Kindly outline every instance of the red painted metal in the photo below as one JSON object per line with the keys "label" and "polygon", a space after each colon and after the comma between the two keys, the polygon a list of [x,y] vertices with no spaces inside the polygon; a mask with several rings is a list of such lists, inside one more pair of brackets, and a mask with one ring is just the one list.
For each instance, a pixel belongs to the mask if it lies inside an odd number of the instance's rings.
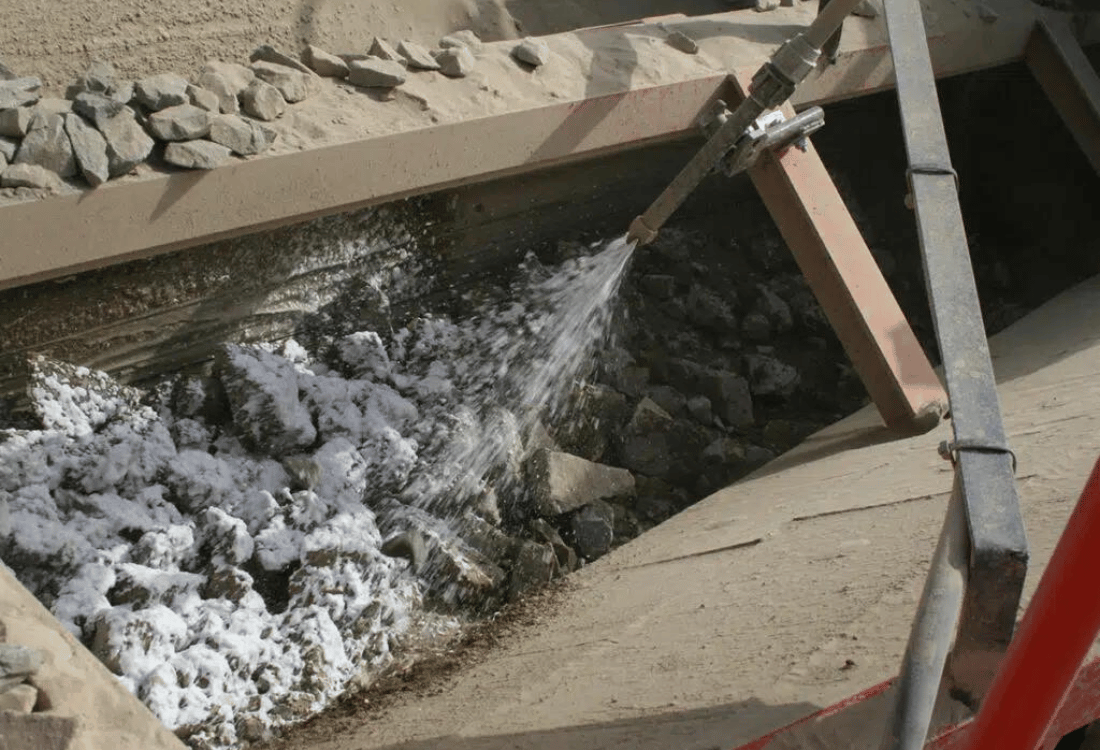
{"label": "red painted metal", "polygon": [[1041,747],[1056,714],[1100,629],[1100,597],[1096,596],[1095,577],[1100,565],[1100,465],[1098,461],[1041,580],[1038,588],[970,733],[968,747],[974,750],[1035,750]]}

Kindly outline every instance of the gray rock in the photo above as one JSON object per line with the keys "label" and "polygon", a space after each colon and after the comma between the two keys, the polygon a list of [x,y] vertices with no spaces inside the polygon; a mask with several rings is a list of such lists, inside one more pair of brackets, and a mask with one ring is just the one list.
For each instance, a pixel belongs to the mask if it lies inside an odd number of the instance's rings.
{"label": "gray rock", "polygon": [[[91,63],[85,72],[70,88],[66,94],[72,99],[80,93],[85,92],[99,93],[105,95],[109,95],[120,88],[120,80],[114,66],[108,62],[97,60]],[[132,84],[129,89],[132,95]]]}
{"label": "gray rock", "polygon": [[73,102],[69,100],[65,99],[50,97],[46,97],[39,100],[31,109],[33,114],[57,114],[64,115],[73,111]]}
{"label": "gray rock", "polygon": [[93,187],[97,187],[109,179],[109,167],[106,142],[101,133],[77,114],[68,114],[65,119],[65,128],[70,140],[77,164],[86,181]]}
{"label": "gray rock", "polygon": [[9,80],[0,81],[0,109],[6,109],[30,105],[38,101],[41,97],[41,80],[36,77],[23,77]]}
{"label": "gray rock", "polygon": [[270,353],[256,349],[227,344],[216,354],[216,368],[231,406],[234,422],[242,433],[258,448],[276,457],[297,453],[311,445],[316,438],[316,431],[309,413],[298,399],[298,377],[291,363]]}
{"label": "gray rock", "polygon": [[581,509],[572,519],[572,528],[579,555],[589,561],[596,559],[610,550],[614,537],[615,512],[611,505],[602,501],[596,501]]}
{"label": "gray rock", "polygon": [[42,652],[25,646],[14,644],[0,644],[0,677],[32,676],[40,670],[44,663],[44,656]]}
{"label": "gray rock", "polygon": [[252,743],[261,741],[269,734],[266,723],[259,716],[251,715],[243,715],[236,718],[234,725],[238,738],[245,742]]}
{"label": "gray rock", "polygon": [[692,55],[697,54],[699,50],[698,43],[693,39],[680,31],[672,31],[665,40],[667,44],[677,50]]}
{"label": "gray rock", "polygon": [[221,105],[219,96],[213,92],[199,86],[189,85],[187,88],[188,101],[193,105],[201,108],[210,112],[220,112]]}
{"label": "gray rock", "polygon": [[587,384],[574,390],[570,407],[573,418],[559,421],[559,425],[554,435],[555,440],[566,451],[592,461],[600,461],[609,449],[611,437],[616,433],[619,426],[628,419],[630,412],[626,398],[614,389],[598,384]]}
{"label": "gray rock", "polygon": [[765,355],[747,355],[745,359],[751,382],[751,387],[753,395],[765,395],[788,396],[794,392],[800,383],[800,375],[795,368],[772,357]]}
{"label": "gray rock", "polygon": [[197,139],[205,136],[209,133],[211,125],[211,117],[208,111],[190,104],[181,104],[163,109],[150,115],[147,120],[147,127],[154,137],[164,141],[184,141]]}
{"label": "gray rock", "polygon": [[686,405],[689,415],[699,423],[705,425],[710,425],[713,420],[712,404],[709,398],[701,395],[697,395],[688,399]]}
{"label": "gray rock", "polygon": [[710,398],[714,410],[726,423],[736,427],[750,426],[754,422],[752,396],[749,383],[745,378],[727,371],[717,371],[704,376],[702,383],[703,394]]}
{"label": "gray rock", "polygon": [[210,141],[200,140],[181,141],[169,143],[165,151],[165,159],[168,163],[179,167],[191,169],[214,169],[227,163],[230,159],[231,153],[228,148]]}
{"label": "gray rock", "polygon": [[38,691],[33,685],[25,684],[19,684],[6,691],[0,693],[0,712],[12,712],[18,714],[27,714],[31,713],[38,700]]}
{"label": "gray rock", "polygon": [[227,566],[220,566],[212,569],[199,592],[203,599],[223,599],[234,602],[240,602],[253,588],[254,580],[249,574],[238,568]]}
{"label": "gray rock", "polygon": [[[863,0],[852,10],[852,15],[869,19],[877,19],[880,13],[879,9],[873,0]],[[987,20],[982,15],[982,6],[980,3],[978,9],[979,17],[983,20]]]}
{"label": "gray rock", "polygon": [[750,342],[763,343],[771,339],[772,331],[772,327],[766,316],[758,312],[754,312],[747,315],[742,319],[740,328],[742,337]]}
{"label": "gray rock", "polygon": [[22,187],[46,190],[54,192],[60,189],[62,184],[60,178],[54,173],[37,165],[25,164],[12,164],[4,169],[0,177],[0,187],[9,188],[17,188]]}
{"label": "gray rock", "polygon": [[614,499],[634,496],[635,484],[633,475],[624,469],[594,463],[570,454],[541,449],[532,455],[527,468],[529,480],[533,487],[534,510],[541,515],[559,515],[580,507],[595,500]]}
{"label": "gray rock", "polygon": [[58,114],[34,115],[27,134],[23,139],[15,160],[15,164],[30,164],[40,166],[66,178],[76,174],[77,168],[71,143],[65,129],[64,117]]}
{"label": "gray rock", "polygon": [[219,106],[222,113],[237,114],[240,110],[238,98],[255,78],[255,74],[250,68],[233,63],[226,63],[218,61],[207,61],[197,81],[199,86],[214,93],[219,98]]}
{"label": "gray rock", "polygon": [[704,449],[703,457],[706,462],[714,464],[726,465],[745,461],[745,450],[741,443],[731,438],[723,437],[715,440]]}
{"label": "gray rock", "polygon": [[539,39],[527,37],[512,48],[511,53],[513,58],[522,63],[537,67],[546,63],[549,59],[549,48],[545,41]]}
{"label": "gray rock", "polygon": [[342,59],[315,46],[308,45],[304,54],[304,61],[313,71],[319,75],[327,77],[346,78],[349,72],[347,63]]}
{"label": "gray rock", "polygon": [[0,135],[12,137],[21,137],[27,133],[33,113],[31,109],[26,107],[19,107],[0,110]]}
{"label": "gray rock", "polygon": [[980,2],[977,7],[978,16],[983,22],[991,24],[999,20],[1000,14],[988,4],[984,2]]}
{"label": "gray rock", "polygon": [[388,42],[384,39],[379,37],[375,37],[369,49],[369,55],[382,60],[390,61],[400,63],[404,63],[404,57]]}
{"label": "gray rock", "polygon": [[269,63],[293,69],[301,73],[310,78],[314,78],[314,72],[304,63],[290,56],[280,52],[270,45],[261,45],[254,50],[250,55],[250,62],[254,63],[261,62]]}
{"label": "gray rock", "polygon": [[468,49],[473,53],[481,52],[483,45],[482,41],[473,30],[460,30],[443,37],[439,41],[439,47],[445,49],[464,47]]}
{"label": "gray rock", "polygon": [[134,95],[137,102],[152,111],[158,111],[166,108],[189,103],[189,98],[187,93],[188,81],[180,75],[173,73],[164,73],[144,78],[134,83]]}
{"label": "gray rock", "polygon": [[423,536],[419,531],[412,530],[402,532],[387,539],[380,548],[381,553],[390,557],[402,558],[408,560],[413,571],[419,573],[422,569],[427,559],[427,546]]}
{"label": "gray rock", "polygon": [[755,0],[754,9],[757,12],[767,12],[772,11],[780,7],[780,0]]}
{"label": "gray rock", "polygon": [[785,333],[793,329],[793,315],[790,307],[785,301],[769,288],[759,284],[755,310],[766,317],[778,333]]}
{"label": "gray rock", "polygon": [[657,274],[649,274],[640,279],[639,284],[642,290],[648,294],[658,299],[665,300],[674,296],[677,288],[677,282],[675,277],[671,275]]}
{"label": "gray rock", "polygon": [[611,503],[614,514],[614,540],[621,543],[634,539],[642,533],[642,527],[638,518],[632,511],[621,505]]}
{"label": "gray rock", "polygon": [[18,149],[18,142],[14,139],[4,137],[0,137],[0,154],[5,160],[8,163],[12,162]]}
{"label": "gray rock", "polygon": [[311,93],[311,87],[312,81],[316,80],[312,72],[307,75],[297,70],[278,64],[265,61],[258,61],[252,64],[252,68],[258,79],[274,86],[288,103],[296,103],[308,98]]}
{"label": "gray rock", "polygon": [[13,72],[11,68],[10,68],[1,61],[0,62],[0,80],[13,80],[19,77],[18,75]]}
{"label": "gray rock", "polygon": [[686,302],[686,310],[689,320],[698,325],[719,332],[737,331],[737,321],[730,304],[727,300],[702,285],[696,284],[689,291]]}
{"label": "gray rock", "polygon": [[400,55],[407,63],[410,68],[425,70],[436,70],[440,69],[440,65],[425,47],[408,40],[404,40],[399,43],[397,50]]}
{"label": "gray rock", "polygon": [[658,385],[647,388],[647,397],[655,403],[663,410],[671,415],[679,415],[686,412],[687,404],[687,398],[676,389],[666,385]]}
{"label": "gray rock", "polygon": [[552,546],[524,539],[520,545],[510,576],[508,595],[510,600],[515,601],[527,593],[538,589],[550,583],[558,569],[558,561]]}
{"label": "gray rock", "polygon": [[268,149],[276,138],[275,132],[254,122],[245,120],[235,115],[218,115],[211,119],[209,139],[214,142],[229,148],[233,153],[244,156],[258,154]]}
{"label": "gray rock", "polygon": [[578,558],[576,552],[564,542],[557,530],[544,519],[536,518],[531,522],[530,526],[533,538],[550,545],[554,551],[557,558],[559,570],[566,573],[574,571],[578,566]]}
{"label": "gray rock", "polygon": [[245,113],[260,120],[271,121],[281,116],[286,110],[286,100],[277,88],[263,81],[255,80],[249,86],[241,95],[241,107]]}
{"label": "gray rock", "polygon": [[637,434],[664,429],[672,422],[673,417],[650,398],[645,397],[637,405],[625,429],[627,433]]}
{"label": "gray rock", "polygon": [[153,148],[155,142],[137,122],[133,110],[126,106],[118,115],[95,121],[96,125],[106,140],[110,176],[115,177],[128,173],[147,159]]}
{"label": "gray rock", "polygon": [[73,102],[73,111],[77,114],[82,116],[98,126],[103,121],[118,115],[127,107],[102,93],[88,92],[82,92],[76,96]]}
{"label": "gray rock", "polygon": [[354,85],[367,88],[392,88],[403,84],[407,78],[407,74],[403,66],[393,61],[375,58],[369,58],[362,60],[354,60],[349,63],[349,75],[347,80]]}
{"label": "gray rock", "polygon": [[435,53],[435,59],[439,66],[440,72],[449,77],[465,77],[473,70],[476,61],[472,53],[465,47],[453,47]]}

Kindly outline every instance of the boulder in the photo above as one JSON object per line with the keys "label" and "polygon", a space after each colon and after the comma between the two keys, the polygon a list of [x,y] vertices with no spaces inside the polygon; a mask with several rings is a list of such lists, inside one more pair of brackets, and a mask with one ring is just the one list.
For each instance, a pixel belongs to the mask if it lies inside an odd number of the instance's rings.
{"label": "boulder", "polygon": [[34,675],[42,668],[44,661],[44,654],[38,650],[15,644],[0,644],[0,678],[19,677],[29,677]]}
{"label": "boulder", "polygon": [[36,77],[22,77],[9,80],[0,80],[0,110],[25,106],[36,103],[41,97],[41,80]]}
{"label": "boulder", "polygon": [[58,175],[40,166],[28,164],[13,164],[6,167],[0,175],[0,187],[9,188],[17,188],[22,187],[52,191],[56,191],[60,189],[62,183]]}
{"label": "boulder", "polygon": [[558,570],[558,561],[554,551],[550,545],[524,539],[520,544],[510,575],[508,594],[510,600],[515,601],[527,593],[540,588],[551,582]]}
{"label": "boulder", "polygon": [[602,501],[595,501],[581,509],[572,519],[572,529],[579,556],[589,561],[596,559],[610,550],[614,537],[615,513],[611,505]]}
{"label": "boulder", "polygon": [[134,111],[125,106],[119,114],[96,121],[96,125],[106,141],[110,176],[115,177],[128,173],[147,159],[155,143],[136,120]]}
{"label": "boulder", "polygon": [[211,118],[209,138],[213,142],[229,148],[233,153],[244,156],[258,154],[268,149],[276,138],[275,132],[254,122],[245,120],[235,115],[218,115]]}
{"label": "boulder", "polygon": [[125,105],[103,94],[92,92],[81,92],[73,101],[73,111],[97,125],[104,120],[114,117],[120,114],[126,109]]}
{"label": "boulder", "polygon": [[460,30],[443,37],[439,41],[439,47],[443,49],[448,49],[462,47],[469,49],[473,54],[481,51],[483,47],[482,41],[474,31],[470,30]]}
{"label": "boulder", "polygon": [[409,67],[414,69],[429,70],[436,70],[440,69],[440,65],[426,48],[408,40],[404,40],[399,43],[397,50],[398,54],[404,59]]}
{"label": "boulder", "polygon": [[569,411],[571,419],[559,420],[560,426],[554,435],[555,439],[564,450],[592,461],[600,461],[607,453],[613,436],[621,424],[626,421],[630,413],[625,396],[613,389],[595,383],[582,386],[572,393]]}
{"label": "boulder", "polygon": [[134,86],[132,81],[120,78],[114,66],[107,62],[97,60],[92,62],[82,76],[78,78],[74,84],[67,89],[66,96],[71,99],[75,99],[81,92],[97,93],[107,97],[121,104],[128,104],[134,95]]}
{"label": "boulder", "polygon": [[685,310],[689,320],[697,325],[720,333],[737,331],[737,321],[730,302],[726,299],[702,285],[696,284],[689,291],[686,302]]}
{"label": "boulder", "polygon": [[556,529],[543,518],[535,518],[530,525],[532,535],[535,540],[549,544],[554,551],[558,561],[559,570],[567,573],[576,570],[578,563],[578,558],[574,549],[566,544]]}
{"label": "boulder", "polygon": [[32,120],[27,135],[23,138],[15,159],[15,164],[30,164],[40,166],[64,177],[74,176],[78,172],[70,140],[65,130],[65,120],[61,114],[36,114]]}
{"label": "boulder", "polygon": [[386,556],[405,559],[409,562],[413,571],[419,573],[427,561],[427,546],[424,536],[417,530],[406,530],[386,539],[380,548],[380,552]]}
{"label": "boulder", "polygon": [[211,60],[206,62],[197,82],[199,86],[215,94],[219,100],[220,112],[228,114],[235,114],[240,111],[239,96],[255,78],[254,72],[249,68],[242,65]]}
{"label": "boulder", "polygon": [[260,120],[271,121],[281,116],[286,111],[286,100],[277,88],[261,80],[254,80],[244,91],[241,95],[241,108],[247,114]]}
{"label": "boulder", "polygon": [[311,68],[317,74],[325,77],[346,78],[349,71],[347,63],[342,59],[315,46],[308,45],[303,56],[305,64]]}
{"label": "boulder", "polygon": [[253,63],[252,68],[258,79],[274,86],[288,103],[296,103],[308,98],[311,92],[311,83],[315,78],[312,72],[306,74],[296,69],[275,63],[261,60]]}
{"label": "boulder", "polygon": [[532,485],[535,512],[548,516],[559,515],[578,508],[595,500],[633,497],[635,490],[634,476],[625,469],[597,464],[569,454],[543,449],[534,453],[527,465],[528,478]]}
{"label": "boulder", "polygon": [[204,137],[209,133],[211,126],[211,117],[209,111],[190,104],[180,104],[157,111],[148,117],[147,127],[154,137],[164,141],[187,141]]}
{"label": "boulder", "polygon": [[712,403],[706,396],[696,395],[687,400],[686,407],[689,415],[698,422],[705,425],[710,425],[713,421]]}
{"label": "boulder", "polygon": [[349,75],[347,80],[354,85],[366,88],[392,88],[403,84],[407,78],[407,74],[403,66],[395,62],[374,57],[349,62]]}
{"label": "boulder", "polygon": [[138,103],[152,111],[158,111],[166,108],[189,103],[189,98],[187,93],[188,81],[180,75],[173,73],[162,73],[136,81],[134,85],[134,97]]}
{"label": "boulder", "polygon": [[65,128],[70,140],[75,158],[81,173],[90,186],[97,187],[109,179],[109,164],[107,154],[107,144],[101,133],[77,114],[68,114],[65,119]]}
{"label": "boulder", "polygon": [[512,48],[511,53],[512,57],[518,61],[525,64],[536,67],[543,65],[549,60],[549,48],[544,40],[528,37],[523,40]]}
{"label": "boulder", "polygon": [[757,301],[754,310],[765,317],[778,333],[787,333],[793,328],[793,316],[790,306],[772,290],[759,284]]}
{"label": "boulder", "polygon": [[207,140],[198,140],[182,141],[169,143],[165,151],[165,161],[175,166],[188,169],[215,169],[229,162],[231,155],[230,149]]}
{"label": "boulder", "polygon": [[449,77],[465,77],[473,70],[476,61],[472,53],[466,47],[453,47],[435,53],[435,59],[439,66],[440,72]]}
{"label": "boulder", "polygon": [[220,99],[218,95],[213,92],[199,86],[189,85],[187,88],[188,101],[195,106],[214,113],[220,112]]}
{"label": "boulder", "polygon": [[0,154],[5,160],[8,163],[12,162],[18,149],[19,143],[17,140],[0,136]]}
{"label": "boulder", "polygon": [[693,55],[698,53],[699,49],[698,43],[693,39],[680,31],[673,31],[666,39],[666,43],[673,48],[684,53]]}
{"label": "boulder", "polygon": [[375,37],[369,49],[369,55],[380,59],[400,63],[404,63],[404,57],[388,42],[384,39],[379,37]]}
{"label": "boulder", "polygon": [[797,388],[800,383],[800,375],[795,368],[770,356],[759,354],[745,356],[745,361],[750,377],[752,394],[756,395],[779,396],[785,397],[791,395]]}
{"label": "boulder", "polygon": [[12,712],[18,714],[30,714],[38,700],[38,691],[33,685],[25,684],[20,684],[0,693],[0,712]]}
{"label": "boulder", "polygon": [[26,107],[17,107],[0,110],[0,136],[19,137],[24,136],[29,128],[30,122],[32,118],[32,112],[30,108]]}
{"label": "boulder", "polygon": [[648,388],[646,392],[647,397],[659,406],[662,410],[671,415],[676,416],[686,413],[687,405],[687,398],[675,388],[665,385],[655,385]]}
{"label": "boulder", "polygon": [[298,378],[293,363],[262,350],[228,344],[223,346],[216,356],[216,368],[231,406],[234,422],[243,435],[257,448],[276,457],[299,452],[313,444],[317,434],[310,415],[298,398]]}
{"label": "boulder", "polygon": [[314,73],[309,66],[298,60],[277,50],[270,45],[265,44],[254,49],[249,58],[251,63],[264,62],[292,69],[310,78],[314,77]]}

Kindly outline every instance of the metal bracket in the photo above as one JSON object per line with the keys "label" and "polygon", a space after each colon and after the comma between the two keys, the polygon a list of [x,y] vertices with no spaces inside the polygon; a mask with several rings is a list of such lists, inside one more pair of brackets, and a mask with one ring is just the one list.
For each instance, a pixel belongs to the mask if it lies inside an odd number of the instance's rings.
{"label": "metal bracket", "polygon": [[[824,111],[819,107],[813,107],[788,119],[780,110],[770,111],[755,119],[748,127],[743,135],[728,152],[715,164],[715,168],[731,177],[752,167],[766,149],[779,152],[793,145],[805,153],[807,146],[807,137],[824,126]],[[732,113],[723,100],[717,100],[703,116],[701,126],[705,135],[710,138],[727,122]]]}

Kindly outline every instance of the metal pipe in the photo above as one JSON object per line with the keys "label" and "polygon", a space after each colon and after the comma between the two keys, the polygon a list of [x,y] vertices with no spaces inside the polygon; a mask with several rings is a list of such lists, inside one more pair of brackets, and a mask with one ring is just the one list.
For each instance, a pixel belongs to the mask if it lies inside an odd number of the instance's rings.
{"label": "metal pipe", "polygon": [[880,750],[919,750],[925,745],[952,640],[958,625],[965,593],[969,540],[961,482],[956,476],[944,523],[913,624],[899,676],[895,682],[895,704]]}
{"label": "metal pipe", "polygon": [[634,220],[627,234],[628,240],[645,245],[653,240],[662,226],[712,169],[737,143],[751,124],[766,110],[782,105],[791,95],[796,87],[815,66],[823,44],[861,0],[832,0],[807,29],[781,45],[754,77],[749,94],[716,132],[699,150],[645,212]]}
{"label": "metal pipe", "polygon": [[1035,750],[1043,745],[1049,727],[1100,630],[1100,598],[1096,594],[1096,571],[1100,569],[1100,465],[1098,461],[1067,524],[996,677],[969,732],[966,747],[970,750]]}

